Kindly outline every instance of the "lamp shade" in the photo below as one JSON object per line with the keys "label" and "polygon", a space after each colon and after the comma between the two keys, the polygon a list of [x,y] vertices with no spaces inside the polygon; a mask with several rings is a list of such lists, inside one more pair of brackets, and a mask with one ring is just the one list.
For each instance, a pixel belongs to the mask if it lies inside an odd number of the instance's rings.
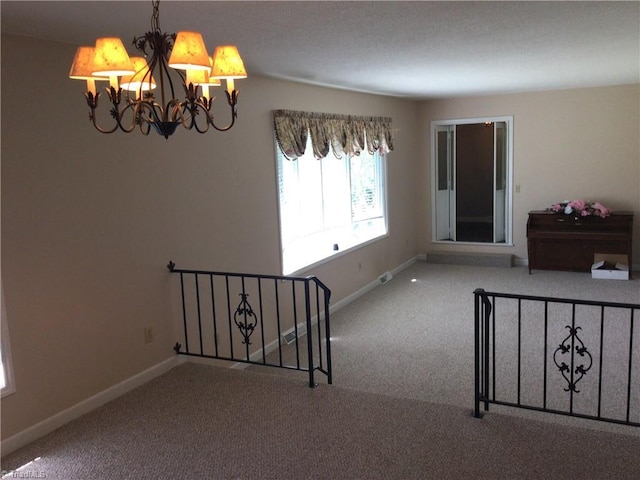
{"label": "lamp shade", "polygon": [[189,70],[210,70],[210,63],[208,54],[201,34],[197,32],[182,31],[177,34],[168,63],[169,66],[176,69]]}
{"label": "lamp shade", "polygon": [[[210,76],[210,72],[203,70],[187,70],[186,79],[187,86],[190,82],[196,85],[221,86],[221,80]],[[212,64],[212,58],[210,58],[208,63]]]}
{"label": "lamp shade", "polygon": [[217,78],[236,79],[246,78],[247,74],[241,57],[236,46],[217,46],[213,58],[213,63],[211,77]]}
{"label": "lamp shade", "polygon": [[93,74],[95,67],[94,59],[95,55],[95,47],[89,46],[81,46],[77,48],[69,74],[69,78],[73,79],[88,80],[86,79],[108,80],[108,77],[99,77]]}
{"label": "lamp shade", "polygon": [[132,63],[126,50],[120,39],[115,37],[105,37],[96,40],[94,63],[94,75],[103,77],[108,75],[108,77],[126,75],[131,75],[135,73]]}
{"label": "lamp shade", "polygon": [[131,57],[131,61],[136,72],[132,75],[123,76],[120,83],[121,88],[131,91],[148,91],[156,88],[156,83],[149,70],[146,60],[142,57]]}

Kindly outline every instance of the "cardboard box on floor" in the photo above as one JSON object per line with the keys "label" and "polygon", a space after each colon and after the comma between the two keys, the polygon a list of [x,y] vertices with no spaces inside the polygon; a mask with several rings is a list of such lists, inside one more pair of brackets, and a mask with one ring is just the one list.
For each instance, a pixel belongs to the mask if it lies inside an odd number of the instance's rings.
{"label": "cardboard box on floor", "polygon": [[627,261],[627,255],[595,253],[594,256],[594,262],[591,268],[592,278],[599,279],[628,280],[629,278],[629,267],[626,263]]}

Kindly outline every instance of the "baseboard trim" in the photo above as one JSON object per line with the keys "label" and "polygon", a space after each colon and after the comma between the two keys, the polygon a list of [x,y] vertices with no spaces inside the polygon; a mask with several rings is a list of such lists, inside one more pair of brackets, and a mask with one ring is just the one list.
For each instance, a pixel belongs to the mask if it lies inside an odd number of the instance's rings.
{"label": "baseboard trim", "polygon": [[115,385],[66,409],[2,441],[0,447],[3,455],[8,454],[59,428],[65,424],[105,404],[178,366],[180,362],[178,356],[174,356]]}
{"label": "baseboard trim", "polygon": [[513,262],[514,266],[524,266],[524,267],[528,266],[528,258],[515,257],[514,255]]}
{"label": "baseboard trim", "polygon": [[513,254],[485,253],[461,252],[431,252],[427,254],[427,263],[478,266],[484,266],[510,268],[513,264]]}
{"label": "baseboard trim", "polygon": [[[330,315],[351,303],[375,288],[381,285],[380,280],[376,279],[358,290],[352,294],[346,297],[334,304],[330,304],[329,310]],[[407,268],[418,260],[419,255],[410,259],[395,268],[390,272],[394,275]],[[266,356],[278,348],[278,339],[276,339],[265,346],[264,350]],[[247,368],[252,364],[241,362],[235,362],[230,368],[243,370]],[[263,354],[261,349],[250,355],[250,360],[254,361],[261,358]],[[303,335],[306,331],[306,323],[302,322],[298,324],[298,334]],[[315,326],[318,320],[314,315],[310,325]]]}
{"label": "baseboard trim", "polygon": [[[381,285],[380,281],[377,277],[377,279],[364,286],[355,292],[330,306],[330,313],[336,312],[377,287]],[[391,274],[395,275],[407,268],[416,262],[420,258],[417,256],[412,258],[391,270]]]}

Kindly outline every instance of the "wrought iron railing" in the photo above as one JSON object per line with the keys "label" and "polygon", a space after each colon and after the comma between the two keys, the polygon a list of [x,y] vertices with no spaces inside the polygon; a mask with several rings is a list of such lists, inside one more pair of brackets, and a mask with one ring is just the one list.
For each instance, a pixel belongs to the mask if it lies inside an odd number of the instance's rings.
{"label": "wrought iron railing", "polygon": [[475,387],[474,416],[482,417],[481,407],[488,411],[491,404],[534,410],[640,427],[640,332],[635,325],[640,309],[640,304],[615,303],[496,293],[477,289],[475,293]]}
{"label": "wrought iron railing", "polygon": [[177,342],[173,349],[179,354],[183,355],[274,367],[308,372],[310,386],[315,387],[314,372],[318,371],[326,375],[328,383],[332,384],[329,301],[331,293],[330,289],[314,276],[304,277],[281,276],[177,269],[171,261],[167,266],[171,272],[179,275],[182,313],[182,341]]}

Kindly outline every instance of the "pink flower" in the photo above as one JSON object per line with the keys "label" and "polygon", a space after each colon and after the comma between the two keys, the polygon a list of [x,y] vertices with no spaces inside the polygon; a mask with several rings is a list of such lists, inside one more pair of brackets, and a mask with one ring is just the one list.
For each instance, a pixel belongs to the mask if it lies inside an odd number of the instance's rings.
{"label": "pink flower", "polygon": [[609,215],[610,215],[611,211],[606,207],[600,203],[599,202],[595,202],[591,205],[594,210],[594,214],[603,218]]}
{"label": "pink flower", "polygon": [[564,208],[563,206],[557,203],[553,205],[552,205],[551,209],[555,212],[558,212],[563,210]]}
{"label": "pink flower", "polygon": [[585,202],[581,200],[573,200],[575,201],[571,201],[568,205],[569,206],[576,210],[584,210],[586,206]]}

